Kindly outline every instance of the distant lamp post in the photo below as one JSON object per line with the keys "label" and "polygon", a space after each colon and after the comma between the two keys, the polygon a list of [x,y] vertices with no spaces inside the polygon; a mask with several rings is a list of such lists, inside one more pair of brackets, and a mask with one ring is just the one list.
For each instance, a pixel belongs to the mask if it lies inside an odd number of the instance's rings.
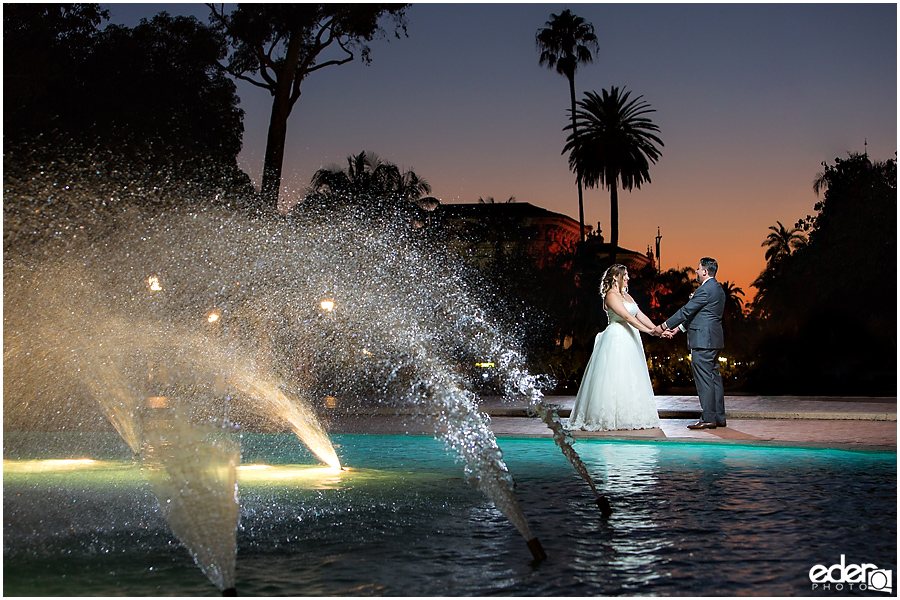
{"label": "distant lamp post", "polygon": [[154,291],[161,291],[162,289],[159,280],[158,276],[150,276],[148,279],[149,290]]}
{"label": "distant lamp post", "polygon": [[325,299],[321,301],[320,306],[322,310],[328,313],[333,312],[335,305],[333,301]]}
{"label": "distant lamp post", "polygon": [[215,323],[219,320],[220,316],[217,311],[214,311],[209,314],[207,319],[210,324]]}
{"label": "distant lamp post", "polygon": [[656,257],[658,272],[659,273],[661,272],[660,253],[660,244],[662,237],[658,226],[658,233],[655,239],[656,243]]}

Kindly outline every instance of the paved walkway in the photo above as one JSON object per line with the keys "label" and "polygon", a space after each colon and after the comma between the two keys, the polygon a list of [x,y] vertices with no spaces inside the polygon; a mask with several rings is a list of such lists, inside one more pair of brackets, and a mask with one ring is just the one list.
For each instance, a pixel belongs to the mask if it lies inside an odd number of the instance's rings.
{"label": "paved walkway", "polygon": [[[700,413],[697,396],[656,396],[662,427],[646,430],[591,432],[573,431],[575,439],[644,439],[723,443],[738,443],[792,445],[897,452],[897,398],[804,397],[782,396],[725,396],[727,427],[710,430],[689,430],[687,425],[698,420]],[[533,437],[550,437],[551,433],[539,418],[530,415],[523,402],[490,397],[481,402],[481,409],[491,416],[491,430],[498,436]],[[430,429],[415,415],[381,414],[377,412],[365,415],[357,414],[334,419],[328,430],[335,432],[405,433],[430,433]],[[567,418],[576,399],[572,396],[548,396],[544,402],[557,406],[560,417]]]}

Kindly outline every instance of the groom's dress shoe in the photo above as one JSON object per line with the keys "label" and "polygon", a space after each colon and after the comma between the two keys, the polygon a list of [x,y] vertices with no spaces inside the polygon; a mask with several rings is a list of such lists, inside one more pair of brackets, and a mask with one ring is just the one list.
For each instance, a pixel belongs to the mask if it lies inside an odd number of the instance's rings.
{"label": "groom's dress shoe", "polygon": [[715,423],[710,423],[699,421],[697,423],[687,426],[688,428],[693,430],[702,429],[715,429],[718,425]]}
{"label": "groom's dress shoe", "polygon": [[717,422],[716,425],[718,427],[727,427],[727,425],[725,421],[721,422]]}

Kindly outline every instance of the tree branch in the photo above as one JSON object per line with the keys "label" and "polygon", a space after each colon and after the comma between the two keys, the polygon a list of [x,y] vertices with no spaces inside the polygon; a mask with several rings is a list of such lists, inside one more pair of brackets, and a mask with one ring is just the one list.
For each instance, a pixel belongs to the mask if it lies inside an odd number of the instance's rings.
{"label": "tree branch", "polygon": [[306,73],[311,73],[322,68],[335,65],[342,65],[353,60],[355,57],[354,53],[343,44],[340,38],[332,38],[332,41],[336,40],[339,46],[347,55],[347,57],[340,59],[333,59],[320,64],[315,65],[307,69]]}
{"label": "tree branch", "polygon": [[254,51],[260,66],[259,72],[261,77],[266,81],[269,86],[274,87],[276,84],[276,79],[271,76],[268,69],[275,70],[275,61],[271,59],[271,54],[274,49],[274,43],[270,48],[268,53],[264,53],[262,46],[255,46]]}

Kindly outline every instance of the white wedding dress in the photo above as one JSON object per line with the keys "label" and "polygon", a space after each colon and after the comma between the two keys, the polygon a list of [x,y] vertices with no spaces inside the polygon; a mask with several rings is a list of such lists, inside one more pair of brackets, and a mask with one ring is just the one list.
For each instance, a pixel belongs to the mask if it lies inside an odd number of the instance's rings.
{"label": "white wedding dress", "polygon": [[[581,429],[589,431],[612,430],[626,430],[659,427],[658,411],[650,379],[640,332],[611,310],[606,309],[610,325],[596,336],[593,351],[582,380],[568,423],[568,429]],[[638,314],[638,305],[625,301],[624,306],[632,316]]]}

